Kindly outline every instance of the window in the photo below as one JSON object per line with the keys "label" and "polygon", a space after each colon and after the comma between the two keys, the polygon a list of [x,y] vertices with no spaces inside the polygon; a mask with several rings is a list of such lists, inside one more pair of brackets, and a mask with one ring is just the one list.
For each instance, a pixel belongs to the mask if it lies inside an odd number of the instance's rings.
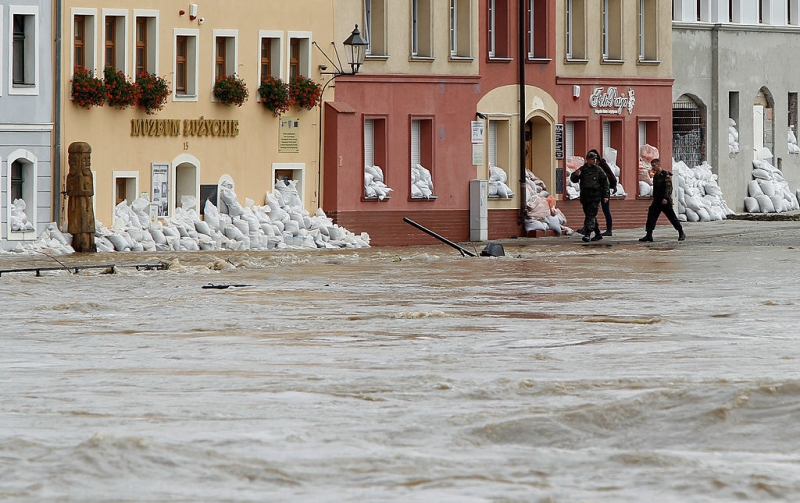
{"label": "window", "polygon": [[432,30],[432,19],[431,0],[412,0],[411,27],[411,57],[433,57]]}
{"label": "window", "polygon": [[510,52],[508,39],[509,35],[509,23],[508,18],[509,14],[508,5],[508,0],[489,0],[488,25],[488,45],[490,58],[510,58]]}
{"label": "window", "polygon": [[289,81],[294,78],[300,75],[306,76],[310,76],[311,46],[311,41],[312,37],[310,32],[288,32],[289,46],[288,62],[289,64]]}
{"label": "window", "polygon": [[259,73],[259,83],[269,76],[280,77],[281,73],[282,33],[275,31],[262,31],[259,31],[260,46],[259,47],[259,59],[258,63]]}
{"label": "window", "polygon": [[93,71],[97,69],[96,53],[95,49],[96,19],[96,9],[72,9],[72,38],[73,42],[72,63],[71,68],[82,67]]}
{"label": "window", "polygon": [[612,121],[604,121],[602,125],[602,146],[601,155],[605,155],[605,149],[612,148],[619,152],[623,151],[622,138],[623,140],[623,121],[619,120]]}
{"label": "window", "polygon": [[711,5],[709,0],[696,0],[695,12],[696,16],[696,21],[701,22],[711,22]]}
{"label": "window", "polygon": [[787,24],[789,25],[798,26],[798,16],[800,13],[799,11],[798,0],[787,0]]}
{"label": "window", "polygon": [[[729,127],[733,126],[736,130],[738,135],[739,122],[739,92],[732,91],[728,93],[729,95]],[[738,136],[735,139],[738,143]],[[728,133],[731,133],[730,129]]]}
{"label": "window", "polygon": [[38,94],[39,68],[38,58],[39,54],[38,7],[32,6],[11,6],[9,10],[11,35],[10,45],[11,49],[8,72],[11,77],[11,85],[8,94]]}
{"label": "window", "polygon": [[113,171],[114,187],[114,204],[117,205],[126,200],[130,203],[137,197],[138,191],[138,177],[139,175],[137,171]]}
{"label": "window", "polygon": [[386,18],[386,8],[385,4],[386,0],[364,0],[364,37],[369,43],[366,50],[366,56],[383,56],[387,55],[386,34],[385,22]]}
{"label": "window", "polygon": [[795,135],[796,138],[798,134],[798,92],[789,92],[788,95],[788,124],[789,128]]}
{"label": "window", "polygon": [[364,123],[364,166],[379,166],[383,172],[384,178],[383,183],[388,185],[387,178],[388,173],[387,166],[388,157],[387,153],[386,118],[365,118]]}
{"label": "window", "polygon": [[25,150],[16,150],[10,154],[7,160],[8,164],[8,171],[7,184],[4,188],[7,192],[6,205],[6,215],[12,215],[16,210],[14,204],[15,199],[24,201],[25,210],[23,210],[26,220],[8,218],[7,229],[9,239],[35,239],[37,216],[37,158],[31,153]]}
{"label": "window", "polygon": [[126,48],[127,32],[126,34],[127,18],[127,11],[121,10],[103,9],[103,38],[104,42],[103,51],[103,68],[111,66],[114,70],[125,72],[127,67],[125,55],[127,54]]}
{"label": "window", "polygon": [[138,78],[141,73],[158,74],[158,57],[157,48],[158,22],[157,11],[134,10],[135,26],[134,69],[134,77]]}
{"label": "window", "polygon": [[659,124],[657,120],[653,120],[641,119],[638,124],[638,148],[646,144],[653,146],[657,146],[659,143],[659,135],[658,126]]}
{"label": "window", "polygon": [[547,41],[548,28],[550,25],[547,14],[547,0],[528,0],[527,11],[528,17],[527,21],[528,25],[527,37],[528,51],[528,59],[548,59]]}
{"label": "window", "polygon": [[213,53],[214,68],[212,73],[213,77],[212,87],[217,78],[224,76],[229,76],[237,73],[238,63],[237,52],[238,54],[237,40],[238,32],[235,30],[213,30],[213,38],[214,42]]}
{"label": "window", "polygon": [[658,39],[657,35],[658,31],[657,18],[656,0],[639,0],[639,61],[658,61]]}
{"label": "window", "polygon": [[509,148],[510,144],[509,129],[509,120],[489,120],[487,132],[487,154],[489,166],[495,166],[504,169],[507,173],[510,168],[510,155]]}
{"label": "window", "polygon": [[[430,172],[432,180],[434,171],[433,166],[433,119],[411,119],[410,151],[411,167],[414,168],[419,164]],[[425,198],[432,197],[423,192],[421,196],[412,188],[412,198]],[[419,182],[414,181],[412,171],[412,185],[417,185],[419,188]]]}
{"label": "window", "polygon": [[586,54],[585,0],[566,0],[567,9],[566,16],[566,23],[567,51],[566,58],[569,60],[586,60]]}
{"label": "window", "polygon": [[565,157],[576,156],[574,155],[583,156],[587,150],[586,145],[586,120],[565,120]]}
{"label": "window", "polygon": [[471,56],[471,32],[470,28],[471,18],[471,4],[469,0],[450,0],[450,53],[451,57],[462,57],[467,58]]}
{"label": "window", "polygon": [[174,29],[174,59],[173,66],[174,80],[173,101],[197,101],[198,69],[198,42],[199,30],[193,29]]}
{"label": "window", "polygon": [[603,10],[603,59],[607,61],[622,61],[622,0],[602,0]]}
{"label": "window", "polygon": [[[673,138],[672,150],[675,161],[682,161],[691,167],[700,165],[705,158],[705,134],[706,130],[705,109],[687,95],[682,95],[673,105],[672,116]],[[735,100],[738,101],[738,92]],[[738,113],[738,105],[735,112]]]}

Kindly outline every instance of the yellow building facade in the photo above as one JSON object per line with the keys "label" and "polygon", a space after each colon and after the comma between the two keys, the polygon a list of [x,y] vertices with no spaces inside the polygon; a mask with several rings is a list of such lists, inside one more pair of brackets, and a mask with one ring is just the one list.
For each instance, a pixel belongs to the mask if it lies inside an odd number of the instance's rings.
{"label": "yellow building facade", "polygon": [[[207,198],[219,206],[217,187],[224,182],[232,183],[239,200],[265,204],[265,193],[273,191],[275,180],[295,180],[304,207],[311,212],[319,206],[320,107],[305,109],[292,106],[278,117],[261,102],[258,89],[263,79],[269,76],[288,82],[299,74],[321,83],[321,65],[327,61],[312,42],[333,40],[333,6],[331,2],[265,2],[261,0],[211,1],[192,3],[165,0],[144,0],[135,2],[65,1],[58,22],[61,32],[60,92],[64,101],[58,112],[61,125],[57,153],[61,166],[55,183],[62,193],[68,168],[68,147],[76,141],[90,144],[95,187],[94,204],[96,219],[110,227],[116,204],[147,195],[158,218],[168,218],[187,196],[194,196],[198,213]],[[82,67],[101,79],[107,67],[135,82],[143,73],[164,78],[169,88],[163,108],[148,111],[140,107],[86,106],[83,91],[76,93],[72,81]],[[214,95],[215,82],[221,75],[235,75],[246,84],[250,96],[242,106],[226,105]],[[63,223],[67,201],[62,197],[58,219]]]}

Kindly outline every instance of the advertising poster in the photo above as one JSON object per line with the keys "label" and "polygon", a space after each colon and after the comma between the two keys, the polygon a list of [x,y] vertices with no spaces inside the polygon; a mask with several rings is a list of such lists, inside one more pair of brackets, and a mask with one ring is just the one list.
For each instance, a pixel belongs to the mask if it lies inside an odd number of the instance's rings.
{"label": "advertising poster", "polygon": [[169,217],[169,164],[164,164],[152,163],[152,203],[158,204],[157,217]]}

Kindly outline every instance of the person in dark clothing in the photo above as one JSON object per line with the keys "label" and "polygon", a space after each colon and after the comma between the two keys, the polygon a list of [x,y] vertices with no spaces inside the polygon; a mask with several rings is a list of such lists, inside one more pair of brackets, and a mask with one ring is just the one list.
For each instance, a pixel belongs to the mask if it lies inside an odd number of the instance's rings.
{"label": "person in dark clothing", "polygon": [[[584,242],[601,240],[602,236],[596,218],[599,204],[604,201],[608,201],[610,195],[608,178],[598,164],[599,156],[596,152],[589,151],[586,157],[586,163],[571,174],[569,179],[574,183],[579,183],[580,189],[580,199],[585,217],[584,224],[585,233],[582,239]],[[591,231],[595,231],[595,236],[590,238]]]}
{"label": "person in dark clothing", "polygon": [[678,241],[685,241],[685,234],[681,224],[673,209],[672,193],[673,189],[672,182],[672,173],[661,169],[659,158],[651,161],[653,173],[653,200],[648,210],[648,214],[646,224],[646,235],[638,240],[644,242],[653,242],[652,232],[655,228],[659,216],[663,212],[673,226],[679,232]]}
{"label": "person in dark clothing", "polygon": [[[612,170],[605,159],[601,157],[596,149],[593,149],[589,151],[595,153],[599,158],[598,163],[605,173],[609,183],[610,194],[614,194],[616,192],[617,180]],[[610,210],[610,198],[605,200],[601,201],[601,206],[606,222],[606,231],[601,234],[604,236],[612,236],[613,219]]]}

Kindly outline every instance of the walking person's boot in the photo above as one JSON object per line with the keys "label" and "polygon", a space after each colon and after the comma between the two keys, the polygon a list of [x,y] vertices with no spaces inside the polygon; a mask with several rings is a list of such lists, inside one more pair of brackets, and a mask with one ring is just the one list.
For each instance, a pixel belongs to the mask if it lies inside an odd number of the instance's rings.
{"label": "walking person's boot", "polygon": [[677,230],[679,231],[679,233],[678,237],[678,241],[684,241],[686,237],[684,232],[682,228],[681,228]]}
{"label": "walking person's boot", "polygon": [[640,242],[652,242],[653,240],[652,234],[652,230],[647,230],[645,236],[639,239]]}
{"label": "walking person's boot", "polygon": [[582,237],[582,241],[585,242],[589,242],[591,238],[590,237],[590,233],[585,233]]}
{"label": "walking person's boot", "polygon": [[609,228],[604,232],[603,231],[602,236],[612,236],[612,230],[613,229]]}
{"label": "walking person's boot", "polygon": [[595,234],[594,237],[591,238],[591,241],[598,241],[603,239],[602,235],[600,232],[599,226],[596,226],[594,230]]}

